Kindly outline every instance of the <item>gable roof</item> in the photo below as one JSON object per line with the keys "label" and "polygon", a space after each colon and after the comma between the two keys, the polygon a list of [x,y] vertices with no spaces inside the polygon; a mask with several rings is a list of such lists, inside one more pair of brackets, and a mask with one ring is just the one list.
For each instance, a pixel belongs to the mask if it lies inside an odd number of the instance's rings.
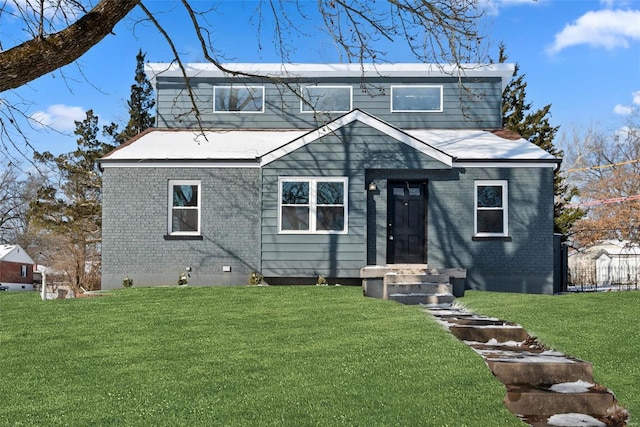
{"label": "gable roof", "polygon": [[261,165],[265,165],[301,147],[317,140],[327,135],[334,133],[339,129],[355,121],[365,124],[427,155],[444,164],[446,167],[451,168],[453,163],[453,156],[431,145],[425,143],[405,132],[363,111],[356,109],[293,141],[275,150],[264,155],[261,160]]}
{"label": "gable roof", "polygon": [[198,167],[212,166],[257,167],[266,165],[295,150],[330,134],[355,121],[365,124],[441,162],[447,169],[460,162],[521,162],[557,164],[559,160],[529,141],[522,138],[514,139],[512,134],[506,139],[491,131],[471,130],[401,130],[363,111],[356,109],[313,130],[212,130],[198,131],[191,129],[150,129],[99,159],[100,166],[137,167],[165,166]]}
{"label": "gable roof", "polygon": [[6,245],[0,245],[0,261],[14,262],[18,263],[29,264],[34,264],[33,260],[24,250],[20,245]]}

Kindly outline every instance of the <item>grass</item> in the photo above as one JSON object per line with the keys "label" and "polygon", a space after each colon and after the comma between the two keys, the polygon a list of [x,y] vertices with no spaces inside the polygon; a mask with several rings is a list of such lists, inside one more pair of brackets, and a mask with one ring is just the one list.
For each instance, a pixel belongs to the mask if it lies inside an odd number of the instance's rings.
{"label": "grass", "polygon": [[41,301],[37,293],[1,293],[0,298],[1,398],[0,425],[119,425],[190,426],[206,425],[359,426],[393,425],[454,426],[523,425],[503,407],[504,387],[491,376],[482,359],[425,315],[420,308],[362,297],[361,289],[352,287],[253,287],[219,288],[134,288],[116,291],[105,297],[70,300]]}
{"label": "grass", "polygon": [[485,292],[467,292],[464,298],[458,299],[461,303],[479,313],[519,323],[531,334],[536,336],[547,346],[592,363],[595,381],[612,389],[621,403],[630,411],[632,418],[636,418],[640,413],[640,394],[637,389],[640,379],[640,292],[582,293],[558,296],[529,295]]}

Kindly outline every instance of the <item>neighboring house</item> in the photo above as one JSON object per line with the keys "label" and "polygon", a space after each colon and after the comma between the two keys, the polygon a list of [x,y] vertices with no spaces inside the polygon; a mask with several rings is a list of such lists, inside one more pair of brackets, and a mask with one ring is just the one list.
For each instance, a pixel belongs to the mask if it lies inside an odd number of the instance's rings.
{"label": "neighboring house", "polygon": [[33,290],[33,269],[34,261],[24,250],[20,245],[0,245],[0,285],[8,287],[8,290]]}
{"label": "neighboring house", "polygon": [[[413,264],[467,269],[467,288],[534,293],[553,293],[553,173],[560,161],[533,144],[501,128],[501,96],[515,69],[511,64],[472,65],[462,68],[424,64],[333,65],[229,64],[228,69],[267,75],[273,79],[225,74],[210,64],[190,64],[186,67],[192,91],[187,90],[180,68],[169,64],[148,64],[145,69],[157,92],[157,128],[147,130],[99,160],[103,173],[102,289],[120,287],[126,276],[137,286],[177,284],[180,275],[185,274],[190,285],[220,285],[247,284],[251,272],[260,272],[268,283],[315,283],[319,275],[338,283],[359,282],[360,269],[368,265]],[[191,98],[199,106],[199,123],[193,113]]]}
{"label": "neighboring house", "polygon": [[569,268],[572,285],[595,285],[600,286],[623,285],[636,286],[640,284],[640,246],[627,241],[613,240],[606,240],[569,253]]}

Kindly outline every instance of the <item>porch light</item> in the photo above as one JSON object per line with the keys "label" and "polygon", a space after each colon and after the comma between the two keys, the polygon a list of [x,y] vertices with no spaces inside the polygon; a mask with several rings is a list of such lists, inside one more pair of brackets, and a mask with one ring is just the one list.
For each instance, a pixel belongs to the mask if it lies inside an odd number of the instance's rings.
{"label": "porch light", "polygon": [[378,188],[377,187],[376,183],[373,181],[371,181],[368,186],[368,190],[371,191],[377,191]]}

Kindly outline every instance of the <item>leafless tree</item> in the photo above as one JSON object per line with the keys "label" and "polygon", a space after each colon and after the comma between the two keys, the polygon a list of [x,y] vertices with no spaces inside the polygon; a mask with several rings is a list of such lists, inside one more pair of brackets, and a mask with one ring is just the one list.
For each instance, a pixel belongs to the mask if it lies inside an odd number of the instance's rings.
{"label": "leafless tree", "polygon": [[[481,38],[477,30],[478,20],[482,13],[476,0],[388,0],[382,3],[365,0],[318,0],[314,12],[304,0],[262,0],[256,2],[255,13],[260,23],[259,31],[264,31],[262,24],[267,16],[273,24],[273,35],[283,63],[288,60],[293,41],[289,38],[293,36],[310,36],[303,24],[318,16],[324,26],[324,32],[331,37],[342,56],[343,62],[383,61],[386,52],[378,42],[404,42],[419,62],[454,63],[467,62],[476,49]],[[76,60],[113,31],[113,27],[137,7],[172,45],[172,38],[145,2],[138,0],[100,0],[92,9],[90,0],[16,0],[4,2],[0,9],[0,17],[24,20],[25,37],[14,46],[1,46],[5,49],[0,54],[0,92],[19,87],[43,75],[58,69]],[[200,42],[204,58],[221,67],[220,58],[225,54],[216,49],[211,30],[216,8],[208,2],[204,11],[196,1],[180,0],[179,4],[186,11],[192,22],[192,29]],[[174,49],[175,61],[181,62],[180,54]]]}
{"label": "leafless tree", "polygon": [[[251,19],[255,22],[260,49],[264,40],[272,41],[283,65],[290,61],[298,40],[313,40],[323,35],[333,42],[341,63],[384,62],[389,49],[397,49],[404,44],[420,63],[455,64],[480,61],[482,40],[479,29],[482,13],[480,0],[389,0],[378,2],[367,0],[319,0],[312,2],[301,0],[254,0]],[[17,20],[23,23],[23,33],[0,40],[0,94],[14,89],[74,62],[92,47],[111,34],[116,24],[129,15],[137,24],[151,23],[174,55],[169,60],[179,65],[189,86],[182,57],[173,42],[175,34],[163,25],[163,15],[150,0],[100,0],[96,3],[89,0],[6,0],[0,3],[0,21]],[[233,52],[222,52],[216,46],[214,29],[217,20],[230,18],[221,15],[215,2],[200,2],[193,0],[181,0],[171,3],[172,13],[186,13],[192,25],[179,31],[191,31],[200,46],[202,58],[224,71],[237,75],[238,71],[225,68],[225,58],[233,56]],[[28,121],[25,108],[0,95],[0,141],[6,145],[8,140],[17,150],[30,144],[19,125],[20,119]],[[192,103],[197,117],[197,107],[193,98]]]}
{"label": "leafless tree", "polygon": [[587,217],[577,223],[574,229],[576,241],[586,244],[605,239],[617,239],[640,243],[640,116],[637,112],[629,118],[624,126],[608,131],[595,125],[583,132],[575,132],[567,144],[570,178],[580,189],[582,207],[589,209]]}
{"label": "leafless tree", "polygon": [[28,209],[30,201],[34,198],[43,180],[42,176],[38,174],[23,173],[14,163],[9,163],[0,169],[0,243],[4,243],[11,244],[16,243],[20,244],[27,249],[29,240],[24,238],[29,232],[29,226]]}

